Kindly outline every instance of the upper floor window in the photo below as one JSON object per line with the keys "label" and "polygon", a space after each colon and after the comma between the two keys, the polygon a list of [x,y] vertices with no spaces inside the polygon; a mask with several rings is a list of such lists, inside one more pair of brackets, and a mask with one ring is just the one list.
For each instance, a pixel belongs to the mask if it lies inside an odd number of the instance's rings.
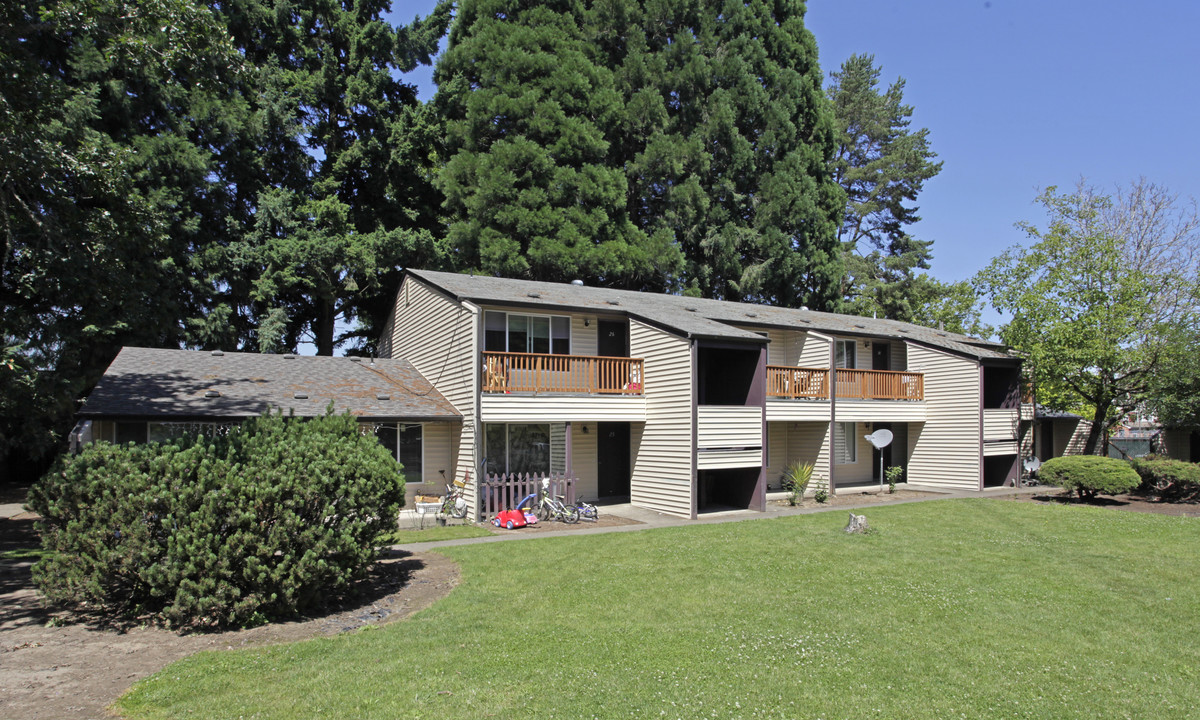
{"label": "upper floor window", "polygon": [[485,351],[549,354],[570,354],[570,318],[565,316],[530,315],[488,310],[485,314]]}
{"label": "upper floor window", "polygon": [[835,367],[839,368],[850,369],[856,368],[856,342],[853,340],[835,340]]}

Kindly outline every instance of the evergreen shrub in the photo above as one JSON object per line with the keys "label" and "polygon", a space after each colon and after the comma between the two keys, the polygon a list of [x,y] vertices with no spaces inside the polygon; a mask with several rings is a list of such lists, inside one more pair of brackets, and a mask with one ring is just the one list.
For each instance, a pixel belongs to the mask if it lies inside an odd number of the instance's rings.
{"label": "evergreen shrub", "polygon": [[1194,500],[1200,496],[1200,465],[1168,458],[1150,455],[1132,460],[1131,465],[1141,478],[1141,490],[1155,493],[1166,499],[1175,500]]}
{"label": "evergreen shrub", "polygon": [[1115,495],[1131,491],[1140,484],[1140,478],[1127,461],[1097,456],[1065,456],[1051,459],[1042,464],[1039,470],[1039,478],[1042,482],[1076,492],[1079,497],[1089,499],[1094,497],[1098,494]]}
{"label": "evergreen shrub", "polygon": [[30,504],[42,517],[39,529],[47,556],[33,567],[34,583],[54,604],[81,605],[113,615],[156,615],[172,626],[202,628],[242,626],[313,610],[363,576],[376,556],[375,539],[393,526],[404,496],[404,481],[394,457],[371,435],[362,434],[352,416],[330,414],[307,420],[272,415],[251,419],[216,437],[195,436],[164,444],[130,445],[93,444],[77,456],[65,457],[31,490]]}

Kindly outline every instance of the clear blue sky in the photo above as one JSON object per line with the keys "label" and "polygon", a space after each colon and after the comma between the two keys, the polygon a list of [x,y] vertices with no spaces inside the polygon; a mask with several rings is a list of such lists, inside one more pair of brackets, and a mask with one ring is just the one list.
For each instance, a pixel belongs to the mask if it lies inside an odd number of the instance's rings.
{"label": "clear blue sky", "polygon": [[[907,80],[905,100],[915,108],[914,127],[929,127],[932,147],[945,165],[918,199],[923,220],[913,231],[918,238],[935,240],[932,274],[942,280],[966,280],[1002,250],[1025,239],[1013,224],[1022,220],[1041,225],[1044,218],[1033,198],[1046,186],[1072,187],[1079,178],[1108,189],[1143,176],[1184,196],[1200,196],[1200,40],[1200,3],[1183,1],[977,0],[814,0],[808,3],[807,25],[816,37],[825,77],[853,53],[873,53],[887,83],[901,76]],[[394,4],[393,23],[406,23],[429,12],[437,0],[403,0]],[[422,99],[432,98],[431,68],[421,68],[407,78],[420,86]]]}

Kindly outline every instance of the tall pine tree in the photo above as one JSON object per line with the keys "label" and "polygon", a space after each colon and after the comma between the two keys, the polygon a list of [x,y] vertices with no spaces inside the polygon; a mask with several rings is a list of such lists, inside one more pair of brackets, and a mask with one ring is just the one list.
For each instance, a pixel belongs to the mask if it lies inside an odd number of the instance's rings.
{"label": "tall pine tree", "polygon": [[916,239],[907,230],[920,219],[914,201],[926,182],[942,169],[928,143],[928,129],[912,130],[911,125],[912,107],[903,103],[904,79],[899,79],[882,91],[879,80],[881,72],[872,55],[852,55],[831,78],[827,93],[833,104],[837,125],[837,149],[833,164],[835,179],[847,194],[844,215],[838,235],[844,249],[847,273],[843,291],[851,312],[908,321],[916,319],[921,309],[913,304],[916,298],[939,288],[936,283],[925,282],[917,271],[930,268],[932,241]]}

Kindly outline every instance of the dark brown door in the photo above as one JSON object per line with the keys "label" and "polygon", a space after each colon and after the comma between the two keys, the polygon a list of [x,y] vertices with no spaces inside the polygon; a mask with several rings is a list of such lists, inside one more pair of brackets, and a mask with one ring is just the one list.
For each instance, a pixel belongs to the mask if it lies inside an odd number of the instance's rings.
{"label": "dark brown door", "polygon": [[628,338],[628,323],[621,321],[613,321],[599,320],[598,325],[598,355],[608,357],[629,357]]}
{"label": "dark brown door", "polygon": [[630,432],[628,423],[597,423],[598,493],[599,497],[628,497],[630,493]]}
{"label": "dark brown door", "polygon": [[890,370],[890,347],[888,343],[874,342],[872,346],[872,369],[885,371]]}

